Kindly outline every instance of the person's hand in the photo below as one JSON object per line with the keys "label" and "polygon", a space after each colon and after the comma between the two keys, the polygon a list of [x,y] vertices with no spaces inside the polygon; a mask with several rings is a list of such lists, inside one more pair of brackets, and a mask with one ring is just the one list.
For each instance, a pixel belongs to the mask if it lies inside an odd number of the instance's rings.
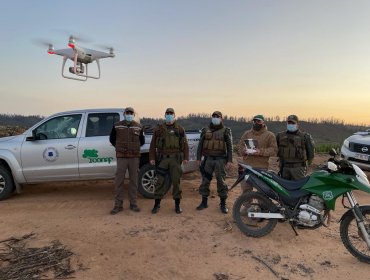
{"label": "person's hand", "polygon": [[150,160],[150,164],[153,165],[155,165],[155,160]]}
{"label": "person's hand", "polygon": [[245,150],[246,155],[255,155],[256,154],[256,150],[254,149],[250,149],[246,148],[246,152]]}
{"label": "person's hand", "polygon": [[232,166],[232,162],[227,162],[227,165],[226,163],[225,167],[228,171]]}
{"label": "person's hand", "polygon": [[183,160],[182,163],[184,165],[188,164],[188,160]]}
{"label": "person's hand", "polygon": [[255,150],[254,156],[255,155],[259,156],[261,154],[261,150],[257,148]]}

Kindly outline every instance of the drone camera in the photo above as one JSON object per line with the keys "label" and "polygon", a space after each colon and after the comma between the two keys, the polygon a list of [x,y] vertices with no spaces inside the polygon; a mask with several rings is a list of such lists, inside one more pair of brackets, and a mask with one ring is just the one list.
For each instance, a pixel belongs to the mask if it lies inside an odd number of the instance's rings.
{"label": "drone camera", "polygon": [[84,72],[84,66],[82,65],[80,65],[76,67],[76,73],[74,67],[69,67],[69,72],[73,74],[83,74]]}

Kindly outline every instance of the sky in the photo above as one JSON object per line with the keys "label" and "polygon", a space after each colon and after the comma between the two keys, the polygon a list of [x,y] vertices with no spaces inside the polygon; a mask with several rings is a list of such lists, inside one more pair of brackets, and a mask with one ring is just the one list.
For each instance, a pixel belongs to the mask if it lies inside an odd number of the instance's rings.
{"label": "sky", "polygon": [[[370,124],[370,1],[316,0],[305,1],[293,0],[142,0],[71,1],[17,0],[8,1],[2,0],[0,12],[0,90],[1,106],[0,113],[45,116],[62,111],[78,109],[134,107],[141,117],[163,117],[166,107],[174,107],[177,116],[185,116],[191,113],[211,113],[217,109],[225,115],[250,118],[257,114],[283,118],[294,113],[302,119],[327,119],[332,118],[355,124]],[[55,49],[67,48],[69,33],[91,41],[77,44],[83,47],[101,50],[98,45],[114,46],[117,57],[100,60],[102,77],[98,80],[88,79],[85,83],[66,79],[61,76],[62,57],[47,54],[47,47],[34,43],[40,39],[53,44]],[[96,64],[89,65],[89,71],[96,71]]]}

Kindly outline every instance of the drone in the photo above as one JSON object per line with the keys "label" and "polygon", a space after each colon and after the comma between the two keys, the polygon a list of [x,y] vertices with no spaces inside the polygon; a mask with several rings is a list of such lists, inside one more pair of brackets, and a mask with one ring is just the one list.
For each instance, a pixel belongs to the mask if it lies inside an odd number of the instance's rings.
{"label": "drone", "polygon": [[[113,47],[104,47],[108,49],[108,52],[104,52],[86,48],[80,46],[76,44],[76,39],[72,34],[69,38],[68,45],[69,48],[65,49],[59,49],[55,50],[53,44],[47,43],[48,47],[48,54],[53,55],[55,54],[63,57],[62,71],[61,73],[64,78],[69,79],[80,81],[85,81],[89,78],[96,79],[100,79],[101,73],[100,68],[100,64],[99,60],[105,58],[111,57],[112,59],[115,55]],[[92,63],[96,62],[98,69],[98,74],[94,76],[88,74],[88,64]],[[69,68],[69,72],[73,75],[65,75],[64,70],[66,62],[69,58],[73,62],[73,66]]]}

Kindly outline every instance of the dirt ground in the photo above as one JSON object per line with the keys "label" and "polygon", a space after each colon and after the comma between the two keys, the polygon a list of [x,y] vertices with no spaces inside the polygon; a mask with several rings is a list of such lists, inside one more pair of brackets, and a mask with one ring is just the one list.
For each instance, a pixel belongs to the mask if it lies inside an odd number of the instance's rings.
{"label": "dirt ground", "polygon": [[[239,186],[230,192],[228,202],[229,214],[223,216],[218,207],[219,200],[215,191],[215,183],[212,184],[213,195],[209,201],[209,208],[202,211],[194,210],[201,200],[197,191],[200,182],[200,177],[198,173],[184,174],[182,207],[184,211],[181,215],[175,214],[173,201],[169,193],[163,201],[159,213],[153,216],[150,212],[154,201],[139,197],[138,202],[142,210],[139,214],[128,210],[127,200],[124,206],[124,211],[114,216],[109,214],[113,201],[113,181],[43,184],[27,186],[22,194],[0,202],[0,240],[15,236],[20,236],[31,233],[36,234],[29,242],[34,246],[49,244],[52,240],[58,240],[76,254],[73,261],[76,271],[73,276],[77,279],[214,279],[219,280],[258,279],[360,279],[368,274],[370,266],[360,262],[347,252],[340,239],[338,222],[344,210],[339,201],[330,227],[316,230],[300,230],[297,237],[288,223],[279,223],[273,232],[262,238],[256,239],[243,235],[233,221],[231,208],[234,201],[240,193]],[[370,204],[370,195],[358,193],[357,198],[361,204]],[[236,168],[228,175],[227,182],[230,186],[236,179]],[[316,156],[314,167],[326,159],[322,156]]]}

